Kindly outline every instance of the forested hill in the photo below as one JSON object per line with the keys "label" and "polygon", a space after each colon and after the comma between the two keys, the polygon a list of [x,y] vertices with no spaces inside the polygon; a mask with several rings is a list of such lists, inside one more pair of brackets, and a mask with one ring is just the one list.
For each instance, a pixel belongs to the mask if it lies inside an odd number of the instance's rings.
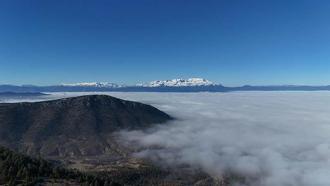
{"label": "forested hill", "polygon": [[0,145],[16,149],[29,155],[54,156],[61,157],[91,155],[100,155],[110,152],[115,152],[119,149],[114,149],[114,140],[109,138],[113,132],[124,129],[143,129],[172,119],[170,116],[154,107],[136,102],[128,101],[104,95],[89,95],[48,101],[29,103],[0,103]]}
{"label": "forested hill", "polygon": [[[39,158],[32,158],[29,156],[12,151],[7,148],[0,146],[0,185],[13,186],[19,185],[28,186],[60,186],[64,185],[77,186],[134,186],[139,185],[152,186],[157,185],[172,186],[195,185],[190,181],[195,181],[194,179],[189,181],[170,177],[173,176],[170,171],[165,171],[153,166],[145,166],[137,168],[122,167],[122,168],[107,172],[103,171],[99,172],[82,172],[75,169],[67,169],[58,164]],[[203,175],[200,179],[205,179],[209,176]]]}
{"label": "forested hill", "polygon": [[113,186],[122,184],[117,183],[109,178],[100,178],[94,175],[82,173],[76,170],[70,170],[66,169],[47,161],[40,158],[32,158],[25,155],[14,152],[6,148],[0,146],[0,185],[45,185],[49,184],[60,185],[66,184],[75,185],[109,185]]}

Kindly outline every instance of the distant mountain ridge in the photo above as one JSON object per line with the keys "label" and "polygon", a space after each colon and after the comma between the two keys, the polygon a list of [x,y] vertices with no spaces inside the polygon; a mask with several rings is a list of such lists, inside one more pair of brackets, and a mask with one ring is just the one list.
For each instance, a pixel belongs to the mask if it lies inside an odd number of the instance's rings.
{"label": "distant mountain ridge", "polygon": [[65,83],[58,85],[43,86],[25,85],[20,86],[14,85],[0,85],[0,92],[93,92],[100,91],[98,92],[106,91],[129,92],[219,92],[242,91],[319,91],[330,90],[330,85],[320,86],[296,85],[279,85],[259,86],[243,85],[245,86],[230,87],[224,86],[218,83],[213,83],[213,82],[203,78],[194,78],[182,79],[178,79],[166,80],[160,80],[152,81],[148,83],[142,83],[135,85],[123,85],[114,83],[106,82],[93,82],[71,83]]}
{"label": "distant mountain ridge", "polygon": [[139,84],[136,86],[149,87],[182,87],[201,86],[214,86],[219,85],[221,84],[216,84],[206,79],[200,78],[189,78],[187,79],[179,79],[165,80],[161,80],[153,81],[149,83]]}
{"label": "distant mountain ridge", "polygon": [[102,82],[83,82],[81,83],[65,83],[61,84],[62,86],[75,87],[98,87],[113,88],[117,88],[122,87],[122,85],[114,84],[116,83]]}
{"label": "distant mountain ridge", "polygon": [[38,92],[0,92],[0,96],[5,97],[27,97],[32,96],[30,97],[34,96],[32,97],[37,96],[44,96],[49,95],[44,93]]}

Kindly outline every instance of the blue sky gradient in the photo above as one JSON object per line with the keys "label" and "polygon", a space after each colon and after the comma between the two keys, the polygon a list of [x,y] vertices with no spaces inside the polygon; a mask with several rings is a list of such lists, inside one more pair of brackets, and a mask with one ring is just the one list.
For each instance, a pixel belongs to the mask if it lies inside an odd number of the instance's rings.
{"label": "blue sky gradient", "polygon": [[89,81],[105,81],[129,84],[159,79],[202,77],[230,86],[249,84],[256,85],[285,84],[298,84],[319,85],[330,84],[330,0],[228,0],[203,0],[99,0],[95,1],[65,0],[1,0],[0,5],[0,84],[36,84],[40,85]]}

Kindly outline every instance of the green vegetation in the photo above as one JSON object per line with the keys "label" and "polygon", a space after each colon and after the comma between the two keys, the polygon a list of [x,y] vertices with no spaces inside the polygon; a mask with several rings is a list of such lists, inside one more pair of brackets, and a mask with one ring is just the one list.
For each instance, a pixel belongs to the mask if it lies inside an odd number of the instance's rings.
{"label": "green vegetation", "polygon": [[119,186],[124,185],[128,186],[143,185],[160,185],[165,186],[182,185],[181,180],[177,180],[165,179],[169,176],[170,172],[162,170],[153,166],[135,169],[124,167],[118,170],[109,172],[90,172],[86,173],[73,169],[67,169],[49,161],[39,158],[32,158],[26,155],[12,151],[7,148],[0,146],[0,185],[21,185],[25,186],[44,185],[60,185],[75,185],[98,186]]}
{"label": "green vegetation", "polygon": [[80,172],[76,170],[69,170],[56,165],[40,158],[31,158],[27,156],[22,154],[16,153],[4,147],[0,147],[0,185],[4,184],[7,185],[37,185],[38,183],[49,182],[56,182],[60,180],[65,180],[69,181],[73,183],[79,183],[79,185],[91,185],[95,186],[104,185],[122,185],[115,182],[109,178],[104,177],[102,178],[95,175]]}

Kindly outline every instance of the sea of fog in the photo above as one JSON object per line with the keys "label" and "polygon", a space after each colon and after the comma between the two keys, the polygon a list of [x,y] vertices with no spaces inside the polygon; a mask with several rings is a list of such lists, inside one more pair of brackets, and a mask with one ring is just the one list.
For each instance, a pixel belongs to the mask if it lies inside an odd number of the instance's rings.
{"label": "sea of fog", "polygon": [[[137,101],[152,105],[166,112],[177,119],[165,125],[160,125],[146,131],[123,131],[119,133],[125,142],[134,143],[143,148],[134,155],[139,157],[150,158],[166,165],[174,165],[187,164],[195,168],[201,169],[214,176],[221,176],[228,173],[247,177],[247,186],[330,186],[330,92],[242,92],[220,93],[112,93],[102,93],[125,99]],[[94,93],[57,93],[39,98],[32,98],[8,99],[0,98],[1,102],[36,101]]]}

